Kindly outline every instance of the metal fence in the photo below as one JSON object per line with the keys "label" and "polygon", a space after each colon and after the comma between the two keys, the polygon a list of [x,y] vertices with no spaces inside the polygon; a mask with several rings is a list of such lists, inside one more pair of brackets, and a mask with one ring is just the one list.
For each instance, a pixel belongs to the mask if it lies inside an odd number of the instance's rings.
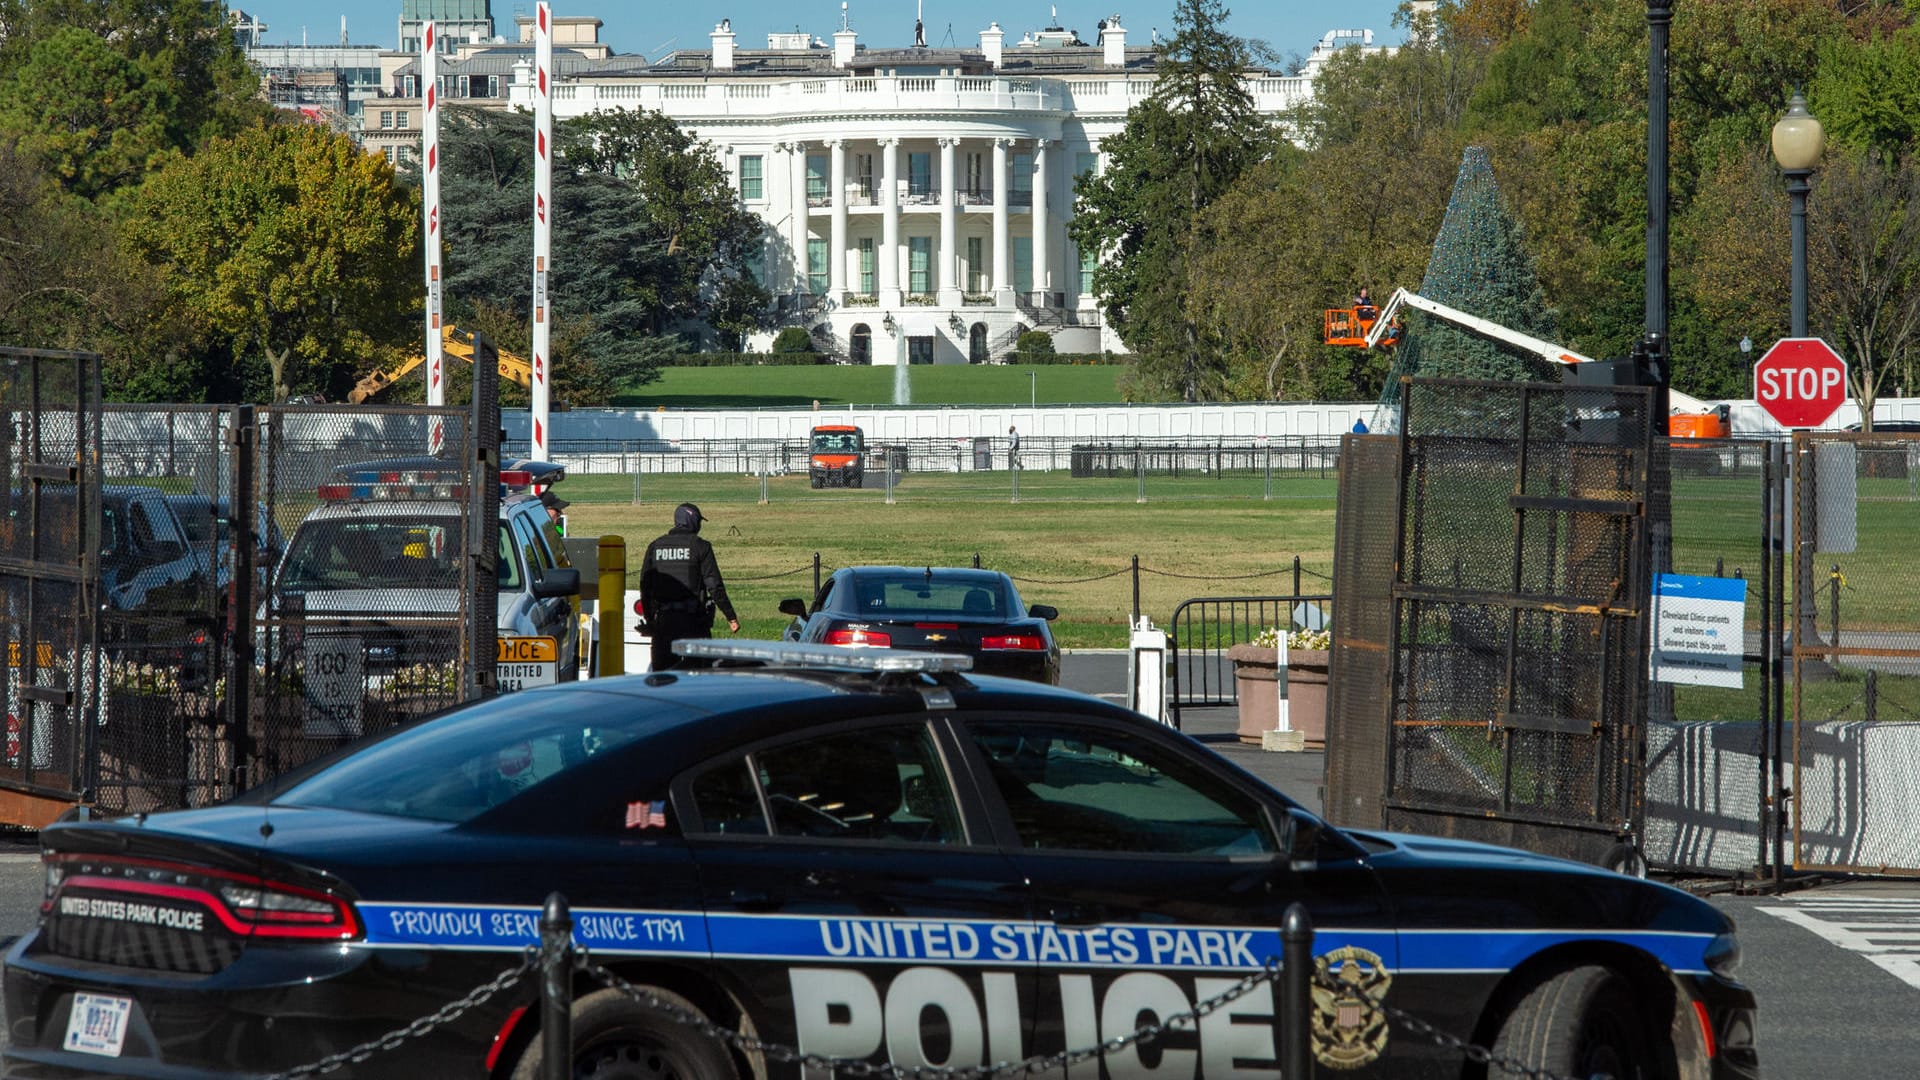
{"label": "metal fence", "polygon": [[1795,867],[1920,876],[1920,812],[1914,811],[1913,762],[1920,751],[1920,569],[1908,546],[1920,532],[1920,437],[1910,434],[1819,433],[1797,433],[1793,445],[1794,584],[1789,628],[1792,638],[1792,848]]}
{"label": "metal fence", "polygon": [[[1383,650],[1388,684],[1378,699],[1362,691],[1336,695],[1328,726],[1361,734],[1341,755],[1383,750],[1384,762],[1329,765],[1328,806],[1344,821],[1374,808],[1387,826],[1496,841],[1598,861],[1640,829],[1637,768],[1646,688],[1647,506],[1655,463],[1648,394],[1642,389],[1415,379],[1402,387],[1403,430],[1397,467],[1379,474],[1343,473],[1343,505],[1354,487],[1375,489],[1373,496],[1355,493],[1373,531],[1342,529],[1334,592],[1381,593],[1380,587],[1344,576],[1370,564],[1392,566],[1384,596],[1390,625],[1343,626],[1344,600],[1334,610],[1338,634],[1366,634],[1335,651],[1335,681],[1352,678],[1341,666],[1360,650]],[[1383,476],[1394,492],[1391,519],[1381,520]],[[1377,794],[1348,787],[1357,779],[1380,782]]]}
{"label": "metal fence", "polygon": [[1168,706],[1175,728],[1180,727],[1182,710],[1237,706],[1239,688],[1233,663],[1228,654],[1234,646],[1251,642],[1264,631],[1320,630],[1329,626],[1333,598],[1329,592],[1302,593],[1303,579],[1307,574],[1325,581],[1324,576],[1304,570],[1296,556],[1294,568],[1294,593],[1285,595],[1197,597],[1180,602],[1168,621]]}

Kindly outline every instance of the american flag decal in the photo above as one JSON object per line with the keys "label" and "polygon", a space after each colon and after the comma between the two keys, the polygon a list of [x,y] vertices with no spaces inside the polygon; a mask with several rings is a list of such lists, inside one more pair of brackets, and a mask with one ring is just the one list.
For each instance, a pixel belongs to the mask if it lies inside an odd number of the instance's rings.
{"label": "american flag decal", "polygon": [[629,829],[666,828],[665,804],[664,800],[630,802],[627,806],[625,827]]}

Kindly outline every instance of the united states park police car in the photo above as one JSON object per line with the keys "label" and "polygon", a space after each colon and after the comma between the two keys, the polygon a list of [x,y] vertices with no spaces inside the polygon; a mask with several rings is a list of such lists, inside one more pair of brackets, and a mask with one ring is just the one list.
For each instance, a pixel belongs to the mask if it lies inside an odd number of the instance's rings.
{"label": "united states park police car", "polygon": [[[1317,930],[1312,1050],[1322,1069],[1359,1077],[1484,1077],[1485,1067],[1385,1019],[1365,998],[1401,1008],[1446,1032],[1567,1077],[1757,1077],[1753,996],[1732,977],[1739,953],[1730,920],[1707,903],[1663,885],[1553,859],[1465,842],[1335,829],[1185,736],[1099,700],[1031,682],[966,675],[967,657],[738,641],[680,644],[719,657],[720,668],[583,682],[507,695],[379,736],[220,806],[124,819],[62,822],[41,832],[47,881],[40,925],[7,953],[4,980],[9,1075],[257,1076],[309,1064],[439,1010],[522,961],[549,892],[567,896],[590,961],[721,1028],[823,1059],[978,1067],[1092,1048],[1096,1059],[1042,1073],[1070,1077],[1279,1077],[1278,992],[1270,981],[1142,1046],[1102,1043],[1196,1009],[1279,956],[1282,911],[1304,901]],[[581,972],[575,992],[575,1077],[826,1077],[826,1069],[727,1044]],[[532,1078],[540,1056],[537,980],[526,976],[492,998],[349,1069],[351,1076]]]}

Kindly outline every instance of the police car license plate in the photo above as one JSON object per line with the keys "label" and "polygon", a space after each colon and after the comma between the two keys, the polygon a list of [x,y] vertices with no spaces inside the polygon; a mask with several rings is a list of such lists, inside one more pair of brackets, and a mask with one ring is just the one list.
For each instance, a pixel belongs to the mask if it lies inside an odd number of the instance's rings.
{"label": "police car license plate", "polygon": [[496,673],[499,689],[505,691],[522,689],[533,686],[550,685],[557,683],[558,657],[557,639],[550,637],[497,638],[498,651]]}
{"label": "police car license plate", "polygon": [[105,1056],[119,1057],[123,1049],[132,1002],[129,998],[79,992],[74,995],[68,1026],[63,1045],[66,1050]]}

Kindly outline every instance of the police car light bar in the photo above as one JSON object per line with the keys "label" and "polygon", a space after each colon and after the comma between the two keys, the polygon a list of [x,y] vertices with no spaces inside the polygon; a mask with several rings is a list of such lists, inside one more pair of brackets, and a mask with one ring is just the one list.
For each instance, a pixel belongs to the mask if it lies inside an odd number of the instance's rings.
{"label": "police car light bar", "polygon": [[467,485],[456,481],[463,479],[458,473],[424,470],[364,470],[350,473],[343,478],[345,482],[319,485],[316,490],[317,497],[324,501],[365,500],[425,500],[466,498]]}
{"label": "police car light bar", "polygon": [[884,649],[852,648],[785,641],[689,639],[674,642],[673,651],[678,655],[725,660],[758,661],[781,667],[847,669],[879,672],[944,673],[969,671],[973,666],[973,658],[965,655]]}

